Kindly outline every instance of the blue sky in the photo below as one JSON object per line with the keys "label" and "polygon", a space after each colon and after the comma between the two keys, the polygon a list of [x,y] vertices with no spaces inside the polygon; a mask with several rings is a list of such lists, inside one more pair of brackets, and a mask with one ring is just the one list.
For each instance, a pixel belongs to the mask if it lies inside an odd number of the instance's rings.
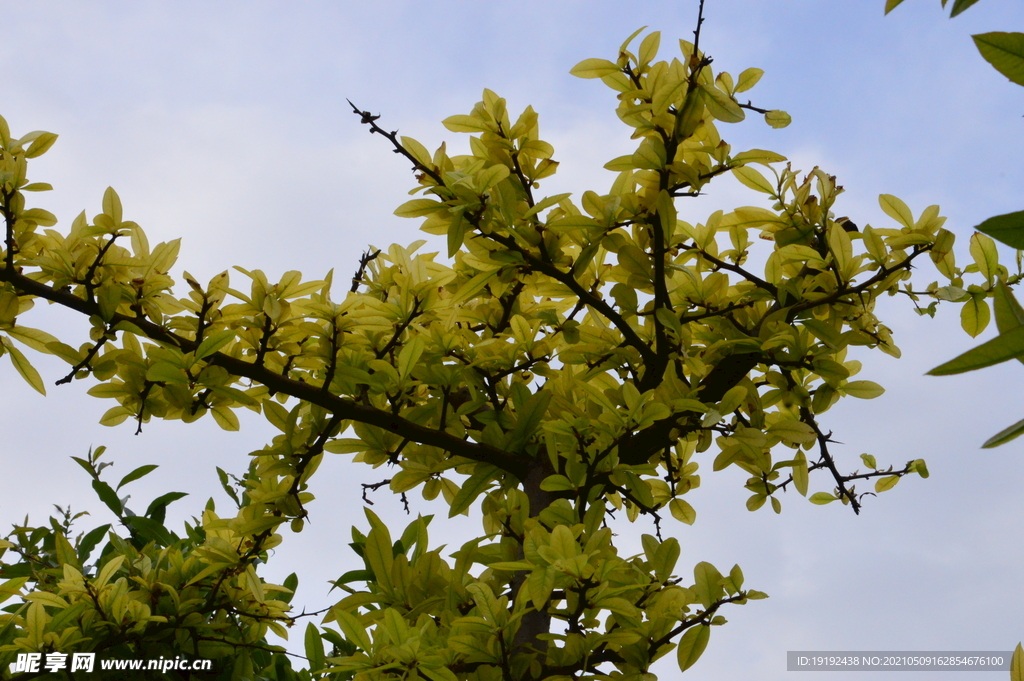
{"label": "blue sky", "polygon": [[[67,224],[82,209],[93,215],[108,184],[119,190],[127,217],[145,226],[152,243],[183,236],[180,266],[203,278],[236,264],[278,274],[296,268],[314,278],[333,268],[348,276],[365,246],[417,240],[416,224],[391,215],[412,185],[406,164],[358,125],[345,100],[382,115],[381,124],[433,146],[466,144],[438,121],[469,110],[485,86],[507,98],[513,111],[532,103],[562,166],[544,192],[603,190],[613,177],[600,165],[632,148],[627,131],[615,118],[613,93],[598,82],[570,77],[569,68],[586,57],[613,58],[621,40],[641,25],[662,31],[664,53],[694,29],[695,1],[401,2],[6,2],[0,4],[5,32],[0,48],[4,77],[0,109],[16,134],[42,128],[62,135],[54,149],[33,165],[32,178],[56,186],[38,201]],[[1020,365],[1008,364],[962,377],[928,378],[923,372],[975,344],[959,330],[955,310],[941,309],[937,320],[917,318],[903,299],[879,305],[905,355],[899,360],[864,352],[862,377],[885,385],[888,393],[873,401],[846,400],[821,419],[844,445],[837,452],[852,470],[861,451],[898,465],[923,456],[933,472],[929,480],[905,479],[892,491],[868,501],[860,518],[838,505],[819,507],[788,497],[782,515],[746,512],[742,473],[704,471],[703,486],[687,497],[700,513],[696,525],[671,527],[683,545],[681,568],[706,559],[725,569],[739,562],[749,584],[772,597],[731,611],[687,679],[785,679],[785,650],[1009,650],[1024,637],[1021,520],[1024,515],[1024,442],[989,451],[977,448],[986,437],[1024,416]],[[992,30],[1024,30],[1024,6],[988,0],[950,21],[935,0],[910,0],[886,18],[879,0],[708,0],[702,44],[722,70],[762,67],[767,73],[750,95],[755,105],[788,110],[795,122],[786,130],[772,130],[755,118],[721,130],[734,147],[780,151],[805,171],[819,164],[848,189],[835,209],[860,223],[886,224],[876,198],[881,192],[901,196],[916,214],[936,202],[959,237],[962,263],[971,227],[990,215],[1024,209],[1024,92],[982,62],[969,34]],[[4,359],[0,364],[0,422],[6,478],[0,498],[0,523],[6,526],[29,513],[42,522],[55,502],[93,511],[94,525],[110,520],[69,457],[105,443],[120,475],[143,463],[161,463],[161,472],[133,485],[140,504],[171,488],[193,494],[173,507],[184,518],[218,491],[213,466],[240,472],[270,432],[259,418],[244,419],[242,433],[223,433],[211,425],[151,424],[136,438],[130,425],[108,430],[95,423],[109,404],[85,396],[86,381],[51,389],[46,399],[29,391]],[[271,576],[300,571],[300,601],[312,609],[328,603],[324,583],[351,568],[347,527],[361,521],[359,485],[385,476],[339,457],[325,462],[313,482],[317,500],[308,530],[287,540],[269,567]],[[759,203],[758,197],[727,178],[679,211],[686,220],[700,220],[716,208]],[[67,336],[81,334],[82,322],[40,305],[25,322]],[[438,520],[433,525],[435,538],[453,545],[476,533],[476,519]],[[641,523],[618,531],[626,553],[651,529]],[[397,502],[381,494],[374,510],[404,524]],[[64,374],[62,363],[38,360],[48,383]],[[413,510],[446,515],[441,507],[420,502]],[[661,678],[678,676],[668,664]]]}

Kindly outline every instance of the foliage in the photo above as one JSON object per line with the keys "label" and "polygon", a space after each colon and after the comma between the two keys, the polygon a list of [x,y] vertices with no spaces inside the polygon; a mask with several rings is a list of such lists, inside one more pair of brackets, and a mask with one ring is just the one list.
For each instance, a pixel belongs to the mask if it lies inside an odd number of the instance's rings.
{"label": "foliage", "polygon": [[[1024,311],[1007,285],[1001,283],[997,288],[994,303],[999,336],[930,371],[931,375],[948,375],[974,370],[1017,358],[1024,362],[1024,331],[1019,330],[1024,323]],[[972,36],[980,53],[998,71],[1016,84],[1024,86],[1024,33],[991,32]],[[1018,250],[1018,263],[1021,257],[1019,249],[1024,249],[1024,210],[988,218],[974,228],[980,232],[988,235]],[[1024,433],[1024,419],[1010,426],[987,440],[982,447],[989,448],[1004,444]],[[956,0],[951,9],[951,18],[956,16],[977,2],[977,0]],[[977,325],[964,319],[964,327],[972,336],[976,336]],[[903,0],[887,0],[886,14]],[[946,0],[941,5],[946,7]]]}
{"label": "foliage", "polygon": [[[737,123],[753,110],[776,128],[790,117],[739,101],[763,72],[715,73],[699,45],[699,21],[694,43],[680,40],[681,57],[658,62],[659,33],[648,34],[633,53],[631,35],[614,60],[587,59],[571,72],[602,81],[618,94],[617,114],[638,141],[637,150],[604,166],[617,174],[608,192],[540,197],[538,183],[558,169],[531,107],[512,121],[504,100],[488,90],[470,113],[445,119],[448,130],[470,134],[468,155],[451,155],[377,126],[378,117],[352,106],[359,118],[414,166],[417,196],[396,210],[446,240],[448,260],[421,251],[425,241],[364,254],[350,290],[336,303],[331,274],[316,282],[290,271],[274,284],[260,270],[242,270],[248,290],[233,288],[227,271],[203,286],[186,272],[187,295],[172,292],[177,240],[150,247],[142,228],[124,218],[119,196],[108,188],[99,216],[80,215],[64,233],[46,210],[26,207],[26,193],[50,188],[28,180],[26,163],[54,143],[49,132],[13,138],[0,118],[0,202],[6,229],[0,308],[2,350],[33,389],[46,390],[20,347],[57,355],[73,366],[65,381],[92,378],[91,395],[115,400],[102,423],[212,417],[224,429],[238,429],[240,407],[259,412],[280,431],[237,480],[217,471],[236,508],[222,519],[211,502],[180,538],[164,526],[164,509],[179,493],[160,496],[142,516],[128,511],[119,490],[153,468],[136,469],[113,488],[102,477],[101,449],[79,461],[119,523],[74,535],[70,510],[43,527],[18,526],[0,546],[1,599],[15,599],[0,618],[0,666],[20,652],[87,650],[107,655],[199,655],[222,660],[223,678],[454,679],[651,679],[650,665],[674,649],[684,671],[699,659],[724,606],[766,597],[746,587],[739,565],[724,574],[706,561],[693,566],[692,578],[676,576],[679,541],[660,537],[663,513],[692,524],[697,513],[684,496],[700,484],[699,462],[744,470],[751,512],[769,503],[776,513],[790,488],[818,505],[838,500],[858,512],[865,495],[855,483],[874,479],[879,493],[913,472],[928,477],[923,459],[884,468],[864,454],[865,472],[842,473],[819,418],[842,397],[874,398],[883,387],[855,377],[862,363],[848,356],[851,347],[901,354],[874,307],[882,295],[906,295],[920,313],[933,313],[938,300],[962,302],[976,336],[988,322],[988,302],[1008,276],[987,236],[972,239],[973,264],[960,271],[936,205],[916,215],[893,195],[879,201],[896,226],[862,228],[831,211],[843,188],[818,167],[803,175],[770,150],[734,151],[720,136],[716,122]],[[368,509],[368,532],[353,528],[352,547],[364,566],[335,580],[345,596],[305,629],[309,669],[294,671],[281,648],[266,641],[297,621],[286,605],[297,580],[267,585],[257,573],[286,523],[299,533],[313,498],[311,479],[326,452],[395,471],[384,482],[394,493],[444,499],[452,516],[480,509],[484,533],[447,558],[428,544],[429,517],[416,518],[398,538]],[[718,211],[694,225],[679,218],[677,206],[729,173],[771,206]],[[20,323],[38,297],[89,317],[90,339],[75,346]],[[618,514],[655,523],[638,556],[619,556],[607,519]],[[930,260],[950,284],[914,290],[910,267]],[[965,284],[964,272],[977,272],[979,284]]]}
{"label": "foliage", "polygon": [[[930,375],[949,375],[979,369],[1016,358],[1024,363],[1024,310],[1006,284],[1001,280],[995,291],[994,303],[997,326],[999,333],[997,337],[929,371]],[[993,67],[1012,82],[1024,86],[1024,32],[989,32],[972,36],[978,51]],[[1019,268],[1021,251],[1024,247],[1024,210],[991,217],[974,228],[1016,249]],[[988,439],[982,446],[988,448],[999,446],[1024,434],[1024,420],[1020,420]],[[1011,678],[1016,681],[1024,680],[1024,651],[1019,643],[1012,657]],[[950,16],[955,17],[979,0],[954,0]],[[904,0],[887,0],[885,8],[886,14]],[[964,320],[964,328],[974,337],[973,325]],[[946,6],[948,0],[942,0],[942,7]]]}

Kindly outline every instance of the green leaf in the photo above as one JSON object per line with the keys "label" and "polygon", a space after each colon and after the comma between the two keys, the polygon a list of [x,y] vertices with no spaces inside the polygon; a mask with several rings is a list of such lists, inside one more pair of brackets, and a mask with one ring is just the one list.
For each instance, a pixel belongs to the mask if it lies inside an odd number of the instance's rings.
{"label": "green leaf", "polygon": [[669,505],[673,517],[686,524],[691,525],[695,522],[696,516],[696,511],[689,503],[682,499],[676,498],[671,501]]}
{"label": "green leaf", "polygon": [[638,57],[641,64],[648,64],[656,57],[660,44],[660,32],[655,31],[645,37],[641,44],[638,54]]}
{"label": "green leaf", "polygon": [[908,206],[900,198],[887,194],[883,194],[879,196],[879,205],[885,213],[908,229],[912,229],[915,223],[911,212]]}
{"label": "green leaf", "polygon": [[478,132],[494,132],[495,130],[492,124],[478,117],[469,115],[453,115],[443,120],[442,123],[447,129],[453,132],[471,133]]}
{"label": "green leaf", "polygon": [[102,425],[112,427],[120,424],[129,417],[133,415],[132,411],[126,407],[122,406],[117,406],[106,411],[98,422]]}
{"label": "green leaf", "polygon": [[990,283],[997,273],[998,265],[998,252],[994,240],[986,235],[981,233],[976,233],[971,237],[970,244],[970,252],[978,268],[980,274]]}
{"label": "green leaf", "polygon": [[162,522],[150,518],[139,516],[131,516],[125,520],[125,523],[133,533],[141,539],[143,545],[152,541],[161,546],[170,546],[179,540],[176,536],[165,528]]}
{"label": "green leaf", "polygon": [[223,430],[230,431],[238,431],[241,427],[237,416],[233,410],[221,405],[217,405],[210,411],[215,421]]}
{"label": "green leaf", "polygon": [[1003,444],[1012,440],[1024,433],[1024,420],[1022,420],[1001,431],[987,440],[982,446],[982,448],[993,448]]}
{"label": "green leaf", "polygon": [[829,493],[819,492],[812,495],[809,499],[810,502],[819,505],[824,505],[837,500],[837,497]]}
{"label": "green leaf", "polygon": [[784,128],[790,125],[792,121],[791,116],[786,112],[781,110],[772,110],[763,115],[767,124],[773,128],[778,129]]}
{"label": "green leaf", "polygon": [[885,14],[887,14],[893,10],[896,7],[901,4],[905,0],[886,0],[885,9]]}
{"label": "green leaf", "polygon": [[987,326],[990,320],[990,310],[987,302],[982,295],[978,295],[965,302],[961,310],[961,326],[971,337],[976,337],[982,333]]}
{"label": "green leaf", "polygon": [[681,671],[685,671],[695,664],[706,648],[710,637],[710,626],[701,624],[688,629],[681,638],[677,648],[677,657],[679,665]]}
{"label": "green leaf", "polygon": [[517,420],[514,428],[507,441],[506,450],[510,452],[516,452],[526,445],[538,428],[545,414],[553,394],[549,391],[539,391],[529,397],[525,404],[516,412]]}
{"label": "green leaf", "polygon": [[57,342],[56,338],[43,331],[19,325],[13,328],[8,329],[7,332],[11,337],[39,352],[49,354],[56,354],[51,351],[50,346]]}
{"label": "green leaf", "polygon": [[554,492],[559,491],[569,491],[576,488],[567,477],[559,474],[555,474],[547,477],[540,483],[540,489],[544,491]]}
{"label": "green leaf", "polygon": [[146,375],[146,380],[156,383],[166,383],[184,385],[188,385],[188,377],[182,368],[168,362],[158,361],[148,368]]}
{"label": "green leaf", "polygon": [[398,207],[394,212],[396,216],[409,218],[426,216],[446,208],[444,204],[434,200],[421,198],[411,200]]}
{"label": "green leaf", "polygon": [[39,393],[46,395],[45,387],[38,372],[21,352],[10,342],[4,342],[3,344],[7,349],[11,356],[12,363],[17,371],[28,384]]}
{"label": "green leaf", "polygon": [[53,189],[52,185],[48,183],[40,182],[34,182],[19,188],[23,191],[35,192],[40,191],[48,191]]}
{"label": "green leaf", "polygon": [[604,59],[592,58],[581,61],[570,70],[570,74],[578,77],[587,79],[600,78],[611,74],[618,73],[621,69],[614,63]]}
{"label": "green leaf", "polygon": [[951,10],[950,18],[955,17],[979,1],[977,0],[955,0]]}
{"label": "green leaf", "polygon": [[391,575],[394,557],[392,543],[386,527],[373,527],[368,535],[364,549],[364,556],[378,584],[386,591],[390,591],[392,587],[392,580]]}
{"label": "green leaf", "polygon": [[406,342],[399,353],[398,362],[398,372],[400,377],[404,379],[408,377],[419,360],[425,348],[425,343],[422,336],[416,335]]}
{"label": "green leaf", "polygon": [[[997,329],[1001,333],[1006,333],[1024,325],[1024,310],[1004,281],[998,280],[993,295],[993,306]],[[1024,358],[1018,358],[1020,361],[1024,362]]]}
{"label": "green leaf", "polygon": [[928,375],[951,375],[979,369],[990,366],[1024,355],[1024,327],[1019,327],[1009,332],[1002,334],[986,342],[927,372]]}
{"label": "green leaf", "polygon": [[203,339],[203,340],[195,352],[196,359],[202,359],[218,351],[234,339],[236,335],[236,331],[232,330],[225,330],[213,334]]}
{"label": "green leaf", "polygon": [[120,517],[123,511],[121,503],[114,490],[106,483],[100,480],[92,480],[92,486],[101,500],[113,512]]}
{"label": "green leaf", "polygon": [[889,490],[896,486],[900,479],[900,476],[895,475],[879,478],[875,484],[875,492],[880,493]]}
{"label": "green leaf", "polygon": [[54,143],[57,139],[58,135],[48,132],[42,132],[33,141],[25,152],[25,158],[35,158],[45,153]]}
{"label": "green leaf", "polygon": [[1011,662],[1010,674],[1011,681],[1024,681],[1024,650],[1021,643],[1018,643],[1012,657]]}
{"label": "green leaf", "polygon": [[712,116],[717,119],[729,123],[741,122],[745,117],[744,111],[739,106],[734,99],[711,84],[700,83],[704,102]]}
{"label": "green leaf", "polygon": [[304,639],[304,645],[306,656],[308,660],[310,673],[313,673],[325,667],[325,653],[323,641],[319,633],[317,626],[313,623],[309,622],[306,627]]}
{"label": "green leaf", "polygon": [[700,562],[694,568],[694,589],[701,604],[706,608],[710,607],[714,602],[724,594],[724,587],[721,586],[722,576],[718,570],[711,564],[707,562]]}
{"label": "green leaf", "polygon": [[734,92],[743,92],[753,88],[763,75],[764,71],[758,68],[749,68],[740,73]]}
{"label": "green leaf", "polygon": [[500,270],[480,272],[459,287],[457,291],[450,301],[451,306],[459,305],[470,300],[488,284],[490,280],[496,277]]}
{"label": "green leaf", "polygon": [[158,497],[150,503],[144,515],[159,522],[163,522],[164,515],[166,507],[171,503],[188,495],[187,493],[177,492],[169,492]]}
{"label": "green leaf", "polygon": [[851,396],[862,399],[872,399],[881,395],[886,391],[883,387],[871,381],[862,380],[847,382],[841,389]]}
{"label": "green leaf", "polygon": [[118,484],[115,489],[118,490],[125,485],[131,482],[139,479],[158,468],[158,465],[145,465],[135,469],[125,476],[122,479]]}
{"label": "green leaf", "polygon": [[994,216],[977,225],[975,229],[1014,248],[1024,249],[1024,211],[1017,212]]}
{"label": "green leaf", "polygon": [[110,528],[111,524],[105,524],[90,531],[83,536],[79,542],[77,552],[81,564],[84,564],[88,559],[92,551]]}
{"label": "green leaf", "polygon": [[1019,85],[1024,85],[1024,33],[1014,32],[991,32],[972,36],[976,46],[981,54],[998,72],[1007,77],[1010,81]]}
{"label": "green leaf", "polygon": [[67,538],[61,533],[56,533],[53,535],[55,544],[54,548],[56,556],[60,565],[69,564],[81,570],[81,565],[73,548]]}
{"label": "green leaf", "polygon": [[371,641],[366,629],[355,615],[344,610],[339,606],[335,606],[332,610],[336,621],[348,640],[364,651],[370,651],[372,647]]}
{"label": "green leaf", "polygon": [[470,226],[466,221],[464,215],[464,211],[458,211],[454,216],[449,226],[446,234],[447,238],[448,254],[448,258],[453,258],[463,246],[466,233]]}
{"label": "green leaf", "polygon": [[802,496],[806,497],[809,479],[808,476],[808,466],[804,452],[801,450],[796,454],[792,468],[792,475],[795,488]]}
{"label": "green leaf", "polygon": [[427,677],[431,681],[458,681],[458,677],[451,671],[448,668],[442,667],[433,668],[424,666],[422,664],[415,669],[420,674]]}
{"label": "green leaf", "polygon": [[453,499],[449,512],[449,517],[453,517],[467,510],[472,503],[488,486],[495,476],[496,467],[485,464],[477,464],[475,472],[462,486]]}
{"label": "green leaf", "polygon": [[732,169],[733,174],[741,183],[750,188],[770,195],[775,195],[776,189],[760,172],[755,169],[744,166]]}
{"label": "green leaf", "polygon": [[123,218],[122,211],[122,205],[117,193],[111,186],[105,190],[102,202],[102,206],[104,214],[109,216],[113,220],[115,224],[121,223]]}
{"label": "green leaf", "polygon": [[124,563],[126,559],[126,555],[118,555],[108,559],[101,569],[92,583],[93,588],[98,590],[103,588]]}

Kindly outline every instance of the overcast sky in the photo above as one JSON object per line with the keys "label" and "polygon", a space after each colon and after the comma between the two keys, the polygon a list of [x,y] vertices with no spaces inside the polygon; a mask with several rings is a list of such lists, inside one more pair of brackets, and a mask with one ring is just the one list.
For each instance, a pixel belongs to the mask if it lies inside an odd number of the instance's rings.
{"label": "overcast sky", "polygon": [[[467,144],[438,123],[446,116],[469,111],[485,86],[507,98],[512,112],[531,104],[540,112],[542,136],[554,144],[561,171],[542,190],[605,193],[612,177],[601,164],[632,149],[628,129],[616,120],[614,94],[600,83],[570,77],[569,68],[586,57],[614,58],[620,42],[640,25],[663,31],[663,55],[694,28],[696,1],[342,2],[6,2],[0,2],[2,83],[0,110],[16,135],[39,128],[61,134],[54,149],[31,166],[30,178],[56,186],[37,201],[67,224],[83,209],[94,216],[108,184],[119,190],[127,218],[144,225],[153,243],[183,236],[179,266],[204,279],[233,265],[264,269],[272,278],[295,268],[316,279],[332,267],[349,276],[363,247],[419,239],[415,223],[391,215],[412,185],[407,164],[359,126],[344,100],[383,115],[379,123],[434,146]],[[861,517],[838,504],[817,508],[791,492],[781,514],[747,512],[741,471],[710,472],[714,451],[702,456],[703,486],[687,496],[699,513],[695,526],[670,525],[683,547],[681,570],[707,559],[724,571],[739,562],[749,585],[772,598],[731,609],[688,679],[801,679],[785,670],[786,650],[1011,650],[1023,636],[1024,438],[995,450],[979,450],[984,439],[1024,416],[1017,362],[960,377],[926,378],[923,372],[976,344],[959,330],[956,309],[941,309],[938,320],[916,317],[906,299],[880,305],[904,358],[862,352],[863,378],[886,385],[887,394],[873,401],[845,400],[821,419],[834,432],[844,470],[857,468],[861,451],[898,466],[922,456],[933,476],[909,478],[878,498],[867,498]],[[910,0],[886,18],[881,0],[708,0],[702,44],[721,70],[761,67],[767,73],[750,95],[756,106],[788,110],[794,123],[775,131],[756,118],[720,130],[733,147],[778,150],[805,171],[819,164],[847,187],[835,210],[862,225],[889,226],[876,201],[881,192],[901,196],[916,214],[936,202],[959,238],[961,265],[972,226],[989,216],[1024,208],[1024,89],[1011,84],[980,59],[969,34],[992,30],[1024,30],[1024,5],[988,0],[950,21],[935,0]],[[131,424],[108,430],[95,423],[111,404],[85,396],[89,380],[51,388],[46,399],[29,390],[3,358],[0,362],[0,456],[4,456],[0,520],[5,528],[28,513],[41,524],[56,503],[94,512],[85,529],[111,520],[70,457],[106,443],[118,478],[140,464],[159,463],[160,472],[130,486],[136,508],[171,488],[193,494],[170,508],[178,520],[197,512],[211,494],[227,509],[213,466],[240,473],[272,431],[259,417],[244,418],[242,433],[224,433],[211,424],[152,423],[136,438]],[[277,580],[296,569],[302,579],[298,601],[312,609],[329,604],[325,582],[356,566],[347,544],[351,523],[363,524],[359,484],[387,476],[338,456],[324,462],[313,481],[312,522],[300,536],[288,535],[266,573]],[[726,178],[709,186],[709,196],[680,206],[681,218],[696,222],[717,208],[761,203],[758,196]],[[434,540],[456,546],[477,532],[477,519],[444,520],[446,507],[419,501],[413,511],[439,514],[432,527]],[[24,322],[82,343],[82,321],[40,304]],[[373,508],[401,528],[405,522],[396,500],[381,492]],[[637,551],[642,524],[617,529],[623,553]],[[36,361],[49,385],[67,370],[60,361]],[[660,670],[663,680],[679,677],[671,661]],[[1002,676],[968,671],[958,681]],[[918,271],[922,285],[936,278],[924,265]],[[829,490],[827,480],[812,478],[812,491]],[[932,676],[907,672],[904,681]]]}

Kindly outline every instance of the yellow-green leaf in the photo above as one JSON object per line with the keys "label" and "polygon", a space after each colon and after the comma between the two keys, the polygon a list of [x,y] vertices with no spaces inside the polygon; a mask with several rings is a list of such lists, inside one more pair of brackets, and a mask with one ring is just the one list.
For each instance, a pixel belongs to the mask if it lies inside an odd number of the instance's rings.
{"label": "yellow-green leaf", "polygon": [[892,489],[899,481],[901,477],[895,475],[879,478],[876,482],[874,487],[876,492],[879,493]]}
{"label": "yellow-green leaf", "polygon": [[696,511],[689,503],[682,499],[676,498],[671,501],[669,505],[672,516],[679,521],[692,526],[696,518]]}
{"label": "yellow-green leaf", "polygon": [[703,96],[703,101],[714,118],[729,123],[736,123],[744,120],[745,114],[734,99],[711,84],[700,83]]}
{"label": "yellow-green leaf", "polygon": [[902,200],[895,196],[887,194],[881,194],[879,197],[879,205],[885,213],[908,229],[912,229],[915,223],[911,212],[908,206]]}
{"label": "yellow-green leaf", "polygon": [[1011,666],[1010,670],[1011,674],[1011,681],[1024,681],[1024,649],[1019,642],[1014,651],[1011,661]]}
{"label": "yellow-green leaf", "polygon": [[710,627],[702,623],[687,630],[681,638],[677,648],[677,659],[681,671],[685,671],[694,665],[707,647],[710,635]]}
{"label": "yellow-green leaf", "polygon": [[982,448],[992,448],[1001,445],[1018,437],[1024,432],[1024,420],[1022,420],[1001,431],[987,440],[982,446]]}
{"label": "yellow-green leaf", "polygon": [[443,120],[442,123],[447,129],[453,132],[471,133],[478,132],[491,132],[495,131],[495,126],[487,121],[477,117],[468,115],[453,115]]}
{"label": "yellow-green leaf", "polygon": [[791,117],[787,112],[780,110],[772,110],[763,115],[767,124],[776,129],[784,128],[790,125],[792,121]]}
{"label": "yellow-green leaf", "polygon": [[660,43],[660,32],[656,31],[646,36],[641,43],[638,55],[641,64],[647,64],[654,60],[659,49]]}
{"label": "yellow-green leaf", "polygon": [[961,309],[961,323],[962,327],[970,336],[975,337],[982,333],[987,326],[990,320],[990,310],[987,302],[982,296],[972,297],[972,298],[965,303]]}
{"label": "yellow-green leaf", "polygon": [[808,466],[805,455],[803,451],[798,451],[794,458],[794,462],[792,468],[792,475],[795,488],[802,496],[806,497],[808,486]]}
{"label": "yellow-green leaf", "polygon": [[48,132],[42,132],[33,141],[25,152],[25,158],[35,158],[45,153],[54,143],[57,139],[58,135]]}
{"label": "yellow-green leaf", "polygon": [[745,166],[732,169],[734,176],[743,184],[751,189],[771,195],[775,195],[776,189],[758,170]]}
{"label": "yellow-green leaf", "polygon": [[735,92],[743,92],[753,88],[763,75],[764,71],[758,68],[749,68],[740,73],[735,90]]}
{"label": "yellow-green leaf", "polygon": [[236,335],[236,331],[232,330],[224,330],[213,334],[203,339],[200,345],[195,352],[196,359],[202,359],[218,351],[233,340]]}
{"label": "yellow-green leaf", "polygon": [[17,371],[28,384],[39,393],[46,395],[45,387],[41,378],[38,372],[21,352],[15,347],[13,343],[4,340],[3,343],[7,350],[11,356],[12,363]]}
{"label": "yellow-green leaf", "polygon": [[878,384],[871,381],[863,380],[852,381],[848,382],[841,388],[849,395],[861,399],[872,399],[882,395],[886,390]]}
{"label": "yellow-green leaf", "polygon": [[335,606],[332,610],[336,621],[347,639],[363,651],[370,651],[372,646],[371,640],[365,628],[356,616],[342,609],[342,606]]}
{"label": "yellow-green leaf", "polygon": [[989,284],[997,273],[998,263],[998,254],[995,243],[991,237],[981,233],[974,233],[971,238],[969,250],[981,274]]}
{"label": "yellow-green leaf", "polygon": [[582,78],[592,79],[593,78],[600,78],[620,71],[620,68],[614,63],[604,59],[592,58],[581,61],[570,70],[570,74]]}
{"label": "yellow-green leaf", "polygon": [[211,410],[211,414],[218,425],[223,429],[227,431],[238,431],[240,427],[237,416],[232,409],[218,405]]}
{"label": "yellow-green leaf", "polygon": [[398,207],[394,212],[396,216],[409,218],[426,216],[446,208],[444,204],[434,200],[421,198],[411,200]]}
{"label": "yellow-green leaf", "polygon": [[1000,73],[1018,85],[1024,85],[1024,33],[1016,32],[990,32],[972,36],[976,46],[983,57]]}

